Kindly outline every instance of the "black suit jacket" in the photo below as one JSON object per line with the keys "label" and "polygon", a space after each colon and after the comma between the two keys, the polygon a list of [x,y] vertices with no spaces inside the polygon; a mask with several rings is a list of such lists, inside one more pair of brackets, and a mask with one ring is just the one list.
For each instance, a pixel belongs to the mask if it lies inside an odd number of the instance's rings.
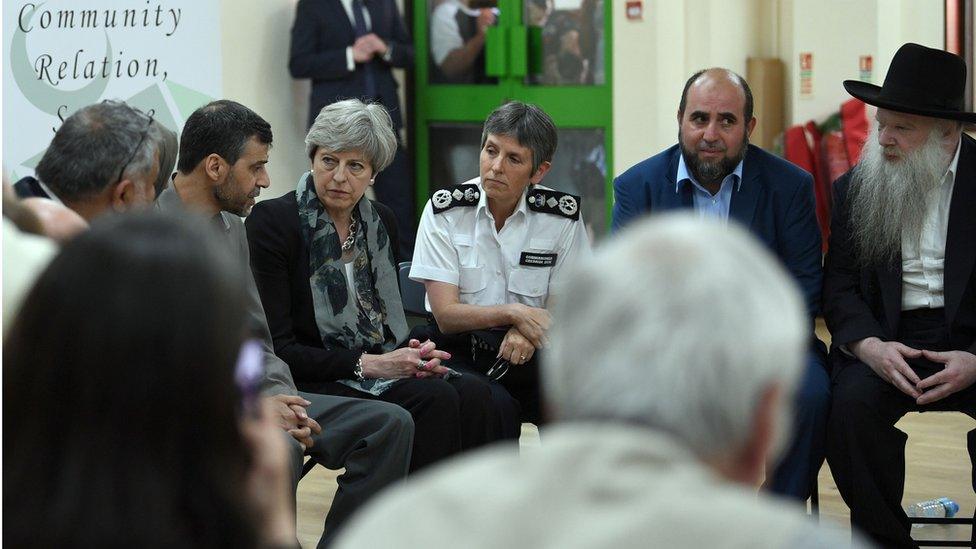
{"label": "black suit jacket", "polygon": [[[293,78],[312,78],[309,126],[323,106],[348,98],[365,98],[365,65],[357,63],[354,72],[348,71],[346,51],[355,41],[355,32],[352,21],[339,0],[300,0],[297,5],[295,21],[291,31],[289,70]],[[364,3],[371,18],[371,31],[382,39],[393,50],[389,63],[376,56],[369,62],[374,69],[378,99],[390,113],[395,129],[399,130],[403,123],[397,92],[397,85],[390,67],[404,68],[413,66],[414,54],[413,45],[394,0],[370,0]]]}
{"label": "black suit jacket", "polygon": [[[324,382],[350,378],[361,351],[341,348],[324,349],[315,320],[309,277],[309,249],[301,235],[296,198],[296,193],[292,191],[280,197],[257,203],[245,221],[250,252],[251,268],[262,301],[276,354],[289,365],[298,390],[313,392]],[[372,205],[377,211],[393,243],[397,242],[398,234],[394,213],[387,207],[373,200]]]}
{"label": "black suit jacket", "polygon": [[[886,340],[896,339],[901,311],[902,277],[900,257],[890,265],[865,268],[858,268],[852,245],[847,197],[851,176],[849,171],[834,184],[835,193],[828,252],[825,264],[823,299],[824,316],[832,337],[832,349],[871,336]],[[976,230],[976,141],[964,134],[950,206],[944,268],[945,315],[951,349],[964,350],[976,354]]]}
{"label": "black suit jacket", "polygon": [[46,198],[50,199],[51,198],[40,185],[37,179],[30,176],[26,176],[19,180],[13,185],[13,189],[17,197],[22,199],[35,197]]}

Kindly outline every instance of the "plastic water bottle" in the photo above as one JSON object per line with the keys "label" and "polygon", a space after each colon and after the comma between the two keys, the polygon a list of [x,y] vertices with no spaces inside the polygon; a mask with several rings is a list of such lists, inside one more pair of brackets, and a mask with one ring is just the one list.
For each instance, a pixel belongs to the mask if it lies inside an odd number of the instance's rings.
{"label": "plastic water bottle", "polygon": [[941,518],[952,518],[959,510],[959,505],[952,500],[946,497],[914,503],[906,507],[906,513],[908,517]]}

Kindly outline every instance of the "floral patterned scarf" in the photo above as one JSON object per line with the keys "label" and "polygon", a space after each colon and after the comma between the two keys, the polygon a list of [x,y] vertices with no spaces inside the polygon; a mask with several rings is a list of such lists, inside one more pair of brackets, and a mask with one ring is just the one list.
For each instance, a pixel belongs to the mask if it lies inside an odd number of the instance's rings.
{"label": "floral patterned scarf", "polygon": [[[390,238],[377,212],[365,195],[354,208],[353,215],[358,219],[353,258],[353,285],[356,295],[350,295],[345,266],[342,260],[341,244],[333,221],[316,194],[311,173],[307,172],[299,180],[296,192],[301,231],[309,250],[310,285],[317,328],[325,348],[341,348],[374,352],[391,352],[407,335],[408,329],[403,310]],[[355,380],[339,380],[343,384],[378,396],[398,380],[388,379],[368,379],[362,382]]]}

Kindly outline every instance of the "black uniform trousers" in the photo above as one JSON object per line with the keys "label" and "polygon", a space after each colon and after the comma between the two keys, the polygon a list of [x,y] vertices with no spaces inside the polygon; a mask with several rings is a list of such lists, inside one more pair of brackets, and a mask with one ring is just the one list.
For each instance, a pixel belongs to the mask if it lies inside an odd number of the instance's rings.
{"label": "black uniform trousers", "polygon": [[316,392],[333,395],[384,401],[396,404],[407,410],[413,418],[415,428],[410,469],[411,473],[464,450],[469,450],[502,438],[496,427],[499,423],[491,403],[489,387],[473,376],[463,375],[447,380],[430,378],[426,379],[407,378],[401,380],[378,396],[358,390],[338,382],[327,382],[316,388]]}
{"label": "black uniform trousers", "polygon": [[[918,547],[911,537],[911,526],[902,507],[905,473],[904,451],[907,435],[895,427],[895,423],[908,412],[959,411],[976,418],[976,385],[924,406],[919,406],[913,399],[879,376],[868,366],[854,358],[844,357],[835,363],[833,374],[833,399],[827,434],[827,459],[841,495],[851,510],[851,524],[870,537],[881,547]],[[923,309],[903,312],[897,340],[918,350],[949,351],[944,309]],[[942,370],[944,366],[924,359],[909,359],[908,363],[922,380]],[[976,430],[968,432],[968,451],[975,469],[971,481],[976,491]]]}
{"label": "black uniform trousers", "polygon": [[[497,349],[504,334],[504,330],[477,331],[478,336],[473,338],[473,333],[445,334],[440,331],[434,319],[430,315],[428,325],[415,328],[410,337],[420,339],[430,339],[437,343],[438,348],[449,352],[453,357],[445,364],[469,377],[474,377],[486,383],[490,389],[492,406],[497,416],[496,429],[502,439],[518,440],[521,432],[521,422],[529,422],[541,426],[543,421],[539,373],[538,351],[528,363],[520,365],[510,365],[504,376],[498,381],[489,379],[486,374],[496,361]],[[486,347],[485,341],[490,341]]]}

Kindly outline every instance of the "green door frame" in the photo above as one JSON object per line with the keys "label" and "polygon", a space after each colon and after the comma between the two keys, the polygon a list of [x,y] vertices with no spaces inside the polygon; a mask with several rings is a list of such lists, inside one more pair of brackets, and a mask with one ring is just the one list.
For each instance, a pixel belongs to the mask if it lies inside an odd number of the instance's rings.
{"label": "green door frame", "polygon": [[500,11],[497,26],[490,29],[486,41],[486,73],[497,76],[498,84],[457,85],[429,83],[428,0],[413,0],[413,33],[416,52],[414,110],[415,189],[418,219],[430,194],[430,167],[429,126],[430,122],[452,122],[481,123],[494,108],[508,100],[518,100],[539,105],[552,117],[558,128],[603,128],[606,159],[605,196],[608,228],[612,210],[613,143],[612,120],[612,0],[604,0],[604,84],[587,86],[546,86],[525,84],[525,75],[532,61],[528,59],[529,42],[538,39],[523,23],[523,0],[497,0]]}

